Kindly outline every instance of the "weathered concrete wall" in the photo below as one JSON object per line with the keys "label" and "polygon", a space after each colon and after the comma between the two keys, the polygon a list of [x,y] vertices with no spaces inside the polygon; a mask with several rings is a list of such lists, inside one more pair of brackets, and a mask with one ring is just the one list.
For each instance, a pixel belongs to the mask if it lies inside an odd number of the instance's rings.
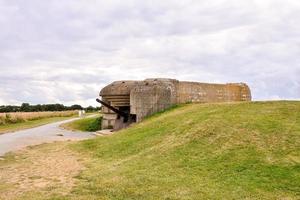
{"label": "weathered concrete wall", "polygon": [[[251,100],[251,95],[246,92],[249,92],[245,89],[243,90],[243,86],[249,88],[244,84],[210,84],[206,83],[188,82],[179,82],[178,89],[177,103],[198,102],[204,103],[205,102],[220,102],[243,101],[247,101]],[[243,91],[244,93],[242,95],[242,89]]]}
{"label": "weathered concrete wall", "polygon": [[141,121],[143,118],[157,112],[165,109],[171,106],[172,104],[172,100],[171,89],[163,87],[164,86],[158,85],[149,85],[145,86],[141,85],[133,89],[131,93],[130,104],[131,114],[134,114],[138,117],[136,118],[137,122]]}
{"label": "weathered concrete wall", "polygon": [[[106,129],[114,127],[118,116],[116,116],[118,115],[106,107],[104,106],[102,106],[103,119],[102,120],[102,128]],[[104,98],[103,100],[105,100]]]}

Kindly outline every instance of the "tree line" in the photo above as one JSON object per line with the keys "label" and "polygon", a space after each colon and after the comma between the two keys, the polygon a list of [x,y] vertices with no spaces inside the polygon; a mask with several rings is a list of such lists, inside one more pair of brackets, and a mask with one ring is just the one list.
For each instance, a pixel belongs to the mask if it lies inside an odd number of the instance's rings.
{"label": "tree line", "polygon": [[97,107],[89,106],[85,108],[80,105],[77,104],[69,106],[66,106],[62,104],[43,104],[31,105],[28,103],[22,103],[22,105],[20,106],[4,105],[0,106],[0,113],[13,112],[34,112],[53,111],[59,111],[78,110],[85,110],[88,112],[99,111],[101,107]]}

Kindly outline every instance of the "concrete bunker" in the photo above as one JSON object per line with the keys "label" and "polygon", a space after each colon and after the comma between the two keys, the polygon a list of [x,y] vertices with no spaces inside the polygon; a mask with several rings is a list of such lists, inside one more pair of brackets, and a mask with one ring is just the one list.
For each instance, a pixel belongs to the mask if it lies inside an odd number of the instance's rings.
{"label": "concrete bunker", "polygon": [[111,129],[118,130],[126,127],[132,123],[139,122],[145,118],[145,117],[168,108],[173,105],[177,104],[190,102],[195,103],[222,102],[247,101],[251,101],[251,93],[249,87],[244,83],[211,84],[207,83],[191,82],[179,81],[175,79],[147,79],[143,81],[117,81],[110,84],[103,88],[100,92],[101,100],[97,99],[98,102],[102,104],[103,119],[102,124],[102,129]]}

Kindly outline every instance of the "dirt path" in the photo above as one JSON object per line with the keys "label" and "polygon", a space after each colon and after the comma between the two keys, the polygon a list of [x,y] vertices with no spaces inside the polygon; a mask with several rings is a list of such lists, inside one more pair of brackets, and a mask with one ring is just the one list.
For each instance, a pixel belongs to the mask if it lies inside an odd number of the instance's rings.
{"label": "dirt path", "polygon": [[49,124],[34,128],[0,135],[0,156],[3,156],[5,153],[22,149],[28,146],[37,145],[41,144],[55,141],[78,140],[87,139],[95,136],[91,133],[76,132],[65,130],[59,127],[61,124],[72,121],[77,119],[76,117],[75,119],[67,120],[59,122]]}
{"label": "dirt path", "polygon": [[0,160],[0,200],[21,199],[28,199],[32,196],[36,197],[41,196],[41,199],[47,198],[54,194],[58,194],[62,195],[67,194],[70,192],[76,181],[75,177],[84,169],[81,156],[68,148],[69,142],[54,142],[56,143],[46,144],[24,149],[11,155],[7,155],[4,160]]}

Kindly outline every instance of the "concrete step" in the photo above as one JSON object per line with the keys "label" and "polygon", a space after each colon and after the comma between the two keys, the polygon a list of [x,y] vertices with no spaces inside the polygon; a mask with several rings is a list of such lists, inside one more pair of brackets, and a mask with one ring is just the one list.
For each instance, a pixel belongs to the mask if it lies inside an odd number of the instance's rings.
{"label": "concrete step", "polygon": [[114,133],[113,130],[114,129],[105,129],[98,131],[94,133],[94,135],[99,136],[103,136],[112,135]]}

